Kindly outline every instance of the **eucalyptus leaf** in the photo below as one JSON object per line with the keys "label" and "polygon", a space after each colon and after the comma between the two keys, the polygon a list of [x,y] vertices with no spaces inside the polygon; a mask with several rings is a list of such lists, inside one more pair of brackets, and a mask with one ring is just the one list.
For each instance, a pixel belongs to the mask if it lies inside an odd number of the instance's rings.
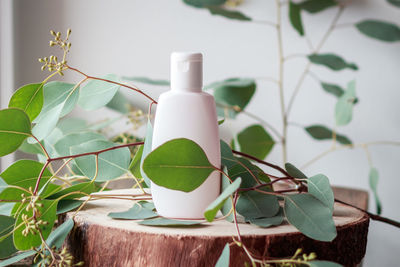
{"label": "eucalyptus leaf", "polygon": [[379,178],[379,174],[377,170],[377,169],[372,167],[370,170],[369,175],[369,181],[370,187],[373,192],[375,200],[376,206],[377,214],[381,214],[382,210],[382,207],[380,199],[377,192],[377,187]]}
{"label": "eucalyptus leaf", "polygon": [[102,140],[106,141],[106,137],[98,133],[94,132],[82,132],[78,133],[74,133],[68,134],[63,137],[55,143],[54,147],[57,152],[60,156],[67,156],[72,155],[70,151],[71,147],[85,143],[91,141],[98,140]]}
{"label": "eucalyptus leaf", "polygon": [[321,202],[319,200],[308,194],[296,194],[294,195],[286,195],[284,203],[284,212],[287,219],[290,223],[306,236],[316,240],[330,242],[335,238],[337,234],[335,225],[332,216],[331,210]]}
{"label": "eucalyptus leaf", "polygon": [[253,191],[248,191],[241,193],[236,205],[237,212],[246,218],[246,220],[254,219],[258,218],[271,217],[277,214],[279,210],[279,205],[277,197],[273,195],[266,194],[251,190]]}
{"label": "eucalyptus leaf", "polygon": [[237,137],[240,146],[241,152],[251,155],[257,158],[262,160],[269,154],[273,147],[275,143],[271,136],[269,135],[261,125],[251,125],[239,133]]}
{"label": "eucalyptus leaf", "polygon": [[[333,139],[333,134],[332,130],[322,125],[313,125],[305,128],[306,131],[315,139],[320,140],[324,140]],[[336,133],[336,140],[340,143],[344,145],[348,145],[352,144],[351,140],[346,137],[346,136]]]}
{"label": "eucalyptus leaf", "polygon": [[289,2],[289,16],[291,24],[295,30],[299,33],[300,37],[304,35],[304,31],[301,14],[301,7],[300,5],[295,3],[291,0]]}
{"label": "eucalyptus leaf", "polygon": [[394,24],[388,22],[375,20],[365,20],[355,24],[355,25],[358,30],[365,35],[371,38],[373,38],[381,41],[390,42],[395,42],[400,41],[400,27]]}
{"label": "eucalyptus leaf", "polygon": [[344,94],[341,96],[336,104],[335,109],[335,117],[336,123],[339,127],[340,126],[346,125],[351,121],[352,117],[354,103],[356,99],[355,85],[355,81],[351,81],[350,83],[349,81],[348,87]]}
{"label": "eucalyptus leaf", "polygon": [[[0,203],[0,215],[10,216],[11,214],[11,212],[15,204],[16,203]],[[1,182],[0,180],[0,184],[1,186]]]}
{"label": "eucalyptus leaf", "polygon": [[80,200],[70,199],[63,199],[59,201],[57,207],[57,215],[59,215],[73,210],[79,207],[84,201]]}
{"label": "eucalyptus leaf", "polygon": [[55,246],[58,249],[60,249],[64,242],[67,236],[74,226],[74,222],[73,219],[69,218],[59,226],[53,231],[51,232],[46,241],[48,246],[51,247]]}
{"label": "eucalyptus leaf", "polygon": [[201,8],[209,6],[218,6],[223,4],[228,0],[184,0],[182,1],[188,5],[195,6],[193,7]]}
{"label": "eucalyptus leaf", "polygon": [[[96,168],[96,155],[90,155],[76,158],[75,160],[76,164],[85,176],[91,179],[95,178],[97,182],[102,182],[114,179],[124,174],[129,171],[130,155],[129,148],[126,147],[104,152],[98,155],[98,168]],[[114,143],[103,140],[95,140],[87,142],[69,148],[72,154],[78,154],[92,152],[114,147]]]}
{"label": "eucalyptus leaf", "polygon": [[228,169],[233,167],[233,166],[237,164],[237,161],[232,152],[232,150],[228,144],[222,140],[220,140],[220,141],[221,161],[223,166],[226,166]]}
{"label": "eucalyptus leaf", "polygon": [[[52,131],[55,128],[58,121],[61,115],[62,110],[64,106],[64,104],[62,103],[50,110],[49,112],[43,113],[43,109],[42,111],[36,119],[36,123],[32,130],[33,135],[40,141],[44,140]],[[34,143],[37,141],[36,140],[32,138],[28,138],[28,143]]]}
{"label": "eucalyptus leaf", "polygon": [[[269,183],[270,181],[269,177],[257,166],[253,164],[248,160],[244,158],[236,158],[236,164],[231,167],[228,169],[228,173],[232,180],[236,180],[239,176],[242,179],[241,188],[249,188],[256,185],[258,181],[262,182]],[[268,186],[267,189],[269,189]]]}
{"label": "eucalyptus leaf", "polygon": [[[39,144],[39,143],[30,144],[26,141],[28,140],[24,140],[24,141],[19,148],[19,150],[25,153],[30,154],[40,154],[44,156],[44,153]],[[42,140],[41,144],[43,145],[44,142]]]}
{"label": "eucalyptus leaf", "polygon": [[321,85],[322,87],[326,92],[336,96],[337,97],[341,97],[344,93],[344,89],[338,85],[329,83],[321,82]]}
{"label": "eucalyptus leaf", "polygon": [[302,9],[310,13],[317,13],[322,11],[328,8],[335,6],[339,5],[338,4],[335,0],[307,0],[305,1],[304,1],[299,4],[301,8]]}
{"label": "eucalyptus leaf", "polygon": [[139,147],[139,148],[134,155],[134,156],[130,164],[129,169],[133,175],[137,178],[142,178],[141,172],[140,169],[140,164],[142,159],[143,151],[144,146],[143,145]]}
{"label": "eucalyptus leaf", "polygon": [[334,262],[326,261],[317,260],[313,260],[308,262],[307,263],[309,267],[343,267],[342,265]]}
{"label": "eucalyptus leaf", "polygon": [[153,218],[158,216],[158,214],[151,209],[148,209],[142,206],[135,203],[133,207],[126,211],[120,212],[112,212],[108,214],[108,216],[114,219],[137,220],[141,220],[146,219]]}
{"label": "eucalyptus leaf", "polygon": [[86,121],[80,118],[70,117],[66,118],[64,118],[59,121],[57,125],[57,129],[58,127],[62,132],[65,135],[72,133],[79,132],[81,132],[87,129],[88,126]]}
{"label": "eucalyptus leaf", "polygon": [[222,207],[226,201],[227,199],[231,197],[233,193],[235,193],[240,186],[241,182],[241,178],[237,178],[234,182],[224,189],[224,190],[206,209],[204,215],[207,221],[212,222],[214,219],[217,213]]}
{"label": "eucalyptus leaf", "polygon": [[0,110],[0,157],[11,153],[18,149],[18,148],[23,142],[27,137],[31,135],[31,123],[29,118],[27,114],[23,110],[15,108],[10,108],[6,109]]}
{"label": "eucalyptus leaf", "polygon": [[[224,217],[225,216],[226,216],[226,220],[230,222],[232,222],[234,221],[233,210],[233,205],[232,203],[233,199],[227,201],[225,201],[220,210]],[[222,175],[221,184],[221,191],[225,191],[225,189],[231,185],[231,183],[228,177],[224,175]],[[224,167],[224,173],[227,173],[228,172],[226,167]]]}
{"label": "eucalyptus leaf", "polygon": [[[81,89],[78,102],[79,105],[86,110],[94,110],[104,106],[112,100],[114,96],[117,92],[120,87],[119,85],[100,80],[91,80],[84,86]],[[117,76],[113,74],[109,74],[101,78],[115,82],[119,82]]]}
{"label": "eucalyptus leaf", "polygon": [[167,80],[156,79],[152,79],[147,77],[131,77],[123,76],[122,79],[124,80],[128,80],[143,83],[152,85],[165,86],[169,86],[170,84],[171,83]]}
{"label": "eucalyptus leaf", "polygon": [[318,174],[313,176],[306,180],[308,185],[308,193],[313,196],[319,200],[324,204],[333,212],[334,206],[334,195],[331,187],[329,181],[328,177],[322,174]]}
{"label": "eucalyptus leaf", "polygon": [[36,251],[32,250],[28,250],[30,251],[23,252],[5,260],[0,262],[0,267],[10,266],[11,265],[18,262],[23,260],[23,259],[27,258],[36,254]]}
{"label": "eucalyptus leaf", "polygon": [[341,57],[337,55],[333,54],[313,54],[308,56],[309,59],[313,64],[320,65],[330,68],[332,70],[337,71],[345,69],[358,70],[358,68],[356,64],[347,62]]}
{"label": "eucalyptus leaf", "polygon": [[13,94],[9,102],[9,107],[12,107],[22,109],[29,117],[31,121],[35,119],[39,114],[42,108],[43,104],[43,83],[38,83],[36,84],[28,84],[21,87]]}
{"label": "eucalyptus leaf", "polygon": [[138,222],[138,224],[150,226],[158,226],[176,227],[189,226],[200,225],[201,223],[200,221],[196,221],[186,220],[183,221],[171,219],[161,217],[159,218],[149,219]]}
{"label": "eucalyptus leaf", "polygon": [[58,192],[47,197],[49,199],[55,199],[62,198],[63,201],[72,199],[76,198],[80,198],[86,196],[91,193],[96,192],[99,190],[95,183],[89,182],[81,182],[81,183],[70,186]]}
{"label": "eucalyptus leaf", "polygon": [[208,6],[207,8],[212,15],[215,15],[222,16],[229,19],[243,21],[251,21],[252,19],[244,14],[238,11],[234,10],[230,10],[220,6]]}
{"label": "eucalyptus leaf", "polygon": [[268,227],[281,225],[284,219],[284,215],[283,210],[282,208],[279,208],[279,212],[275,215],[273,217],[269,217],[252,219],[248,219],[248,222],[254,225],[256,225],[263,228],[268,228]]}
{"label": "eucalyptus leaf", "polygon": [[[30,219],[33,215],[33,209],[26,210],[27,203],[26,203],[18,214],[16,219],[13,237],[15,247],[19,250],[27,250],[40,245],[42,242],[40,237],[37,233],[33,234],[30,232],[25,236],[21,233],[25,229],[25,225],[23,222],[22,215],[26,215]],[[42,205],[37,207],[39,216],[37,216],[37,221],[41,220],[47,222],[44,226],[42,223],[39,227],[40,230],[44,239],[48,237],[52,229],[56,219],[57,201],[53,200],[40,200],[35,203]]]}
{"label": "eucalyptus leaf", "polygon": [[230,259],[230,250],[229,243],[227,243],[224,248],[215,266],[216,267],[229,267]]}
{"label": "eucalyptus leaf", "polygon": [[152,187],[151,186],[151,182],[149,178],[143,169],[143,165],[145,158],[149,155],[152,150],[152,142],[153,128],[150,120],[148,120],[147,125],[145,141],[144,140],[143,150],[140,162],[140,171],[142,178],[143,176],[144,181],[148,188]]}
{"label": "eucalyptus leaf", "polygon": [[119,91],[117,91],[117,92],[111,100],[111,101],[107,103],[106,107],[107,107],[120,113],[125,114],[129,112],[130,110],[131,105],[130,103],[124,95]]}
{"label": "eucalyptus leaf", "polygon": [[[12,217],[1,215],[0,214],[0,259],[2,259],[6,258],[10,256],[18,250],[14,247],[12,235],[11,233],[14,227],[15,221],[16,220]],[[9,234],[5,239],[1,238],[5,236]]]}
{"label": "eucalyptus leaf", "polygon": [[400,7],[400,0],[387,0],[387,2],[397,7]]}
{"label": "eucalyptus leaf", "polygon": [[296,167],[292,164],[290,163],[286,163],[285,165],[285,169],[292,177],[299,178],[307,178],[307,176]]}
{"label": "eucalyptus leaf", "polygon": [[160,186],[175,190],[178,190],[188,192],[192,191],[201,185],[216,168],[209,161],[205,153],[201,147],[193,141],[183,138],[168,141],[151,152],[145,159],[143,165],[143,170],[154,183]]}

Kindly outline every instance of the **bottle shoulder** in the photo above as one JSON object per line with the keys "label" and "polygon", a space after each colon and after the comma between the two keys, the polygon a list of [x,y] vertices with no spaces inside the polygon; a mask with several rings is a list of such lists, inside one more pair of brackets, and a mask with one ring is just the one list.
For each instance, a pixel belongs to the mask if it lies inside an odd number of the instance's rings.
{"label": "bottle shoulder", "polygon": [[169,99],[188,98],[207,98],[213,100],[214,100],[214,97],[210,94],[206,92],[202,91],[203,92],[178,92],[170,90],[169,91],[162,93],[159,98],[159,102],[165,100]]}

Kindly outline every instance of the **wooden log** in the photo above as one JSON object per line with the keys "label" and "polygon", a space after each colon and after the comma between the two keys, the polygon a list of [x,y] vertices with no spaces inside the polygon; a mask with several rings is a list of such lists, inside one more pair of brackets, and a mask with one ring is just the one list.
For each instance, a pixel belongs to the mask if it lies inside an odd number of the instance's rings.
{"label": "wooden log", "polygon": [[[78,212],[74,218],[76,226],[67,239],[66,243],[73,256],[78,260],[84,261],[86,266],[144,266],[148,267],[157,266],[180,266],[187,267],[214,266],[227,242],[231,242],[236,233],[234,225],[224,220],[204,224],[204,226],[179,228],[142,226],[131,220],[114,220],[106,215],[110,212],[124,211],[132,207],[132,200],[95,200],[87,204],[86,208]],[[255,255],[267,257],[287,257],[293,255],[298,248],[302,248],[305,253],[315,252],[320,260],[329,260],[341,263],[345,266],[357,266],[363,259],[366,249],[369,220],[368,215],[353,208],[335,202],[334,219],[338,234],[335,240],[331,242],[322,242],[313,240],[303,235],[292,226],[287,223],[279,226],[265,229],[247,224],[240,224],[240,230],[245,244]],[[243,266],[248,259],[241,249],[236,246],[231,246],[230,266]],[[340,200],[347,201],[345,191],[360,195],[357,200],[368,198],[368,193],[361,191],[355,191],[337,188],[335,191],[337,196],[343,193],[345,197],[341,196]],[[107,191],[107,194],[138,194],[133,190]],[[67,217],[73,216],[73,212],[67,214]]]}

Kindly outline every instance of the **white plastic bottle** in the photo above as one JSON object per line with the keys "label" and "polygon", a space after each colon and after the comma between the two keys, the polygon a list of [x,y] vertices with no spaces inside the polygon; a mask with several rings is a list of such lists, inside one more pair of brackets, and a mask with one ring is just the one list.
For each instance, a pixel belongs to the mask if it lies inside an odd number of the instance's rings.
{"label": "white plastic bottle", "polygon": [[[162,94],[159,99],[155,116],[152,149],[156,148],[169,140],[179,138],[186,138],[192,140],[202,147],[211,163],[215,166],[220,167],[221,162],[220,155],[220,146],[218,126],[215,103],[213,96],[202,91],[202,53],[179,53],[175,52],[171,54],[171,90]],[[214,171],[201,186],[191,192],[184,192],[165,188],[152,183],[151,188],[154,203],[158,213],[165,217],[179,219],[200,219],[204,218],[204,212],[208,205],[217,198],[220,192],[220,174]]]}

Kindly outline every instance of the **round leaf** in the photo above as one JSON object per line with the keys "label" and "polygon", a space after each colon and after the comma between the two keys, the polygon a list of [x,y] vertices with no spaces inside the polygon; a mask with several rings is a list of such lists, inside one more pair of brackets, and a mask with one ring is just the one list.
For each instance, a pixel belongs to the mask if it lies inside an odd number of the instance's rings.
{"label": "round leaf", "polygon": [[216,267],[229,267],[230,257],[230,250],[229,243],[227,243],[224,248],[215,266]]}
{"label": "round leaf", "polygon": [[275,143],[271,136],[269,135],[261,125],[253,125],[248,127],[238,134],[237,138],[240,146],[241,152],[251,155],[259,159],[264,159],[269,153],[272,149]]}
{"label": "round leaf", "polygon": [[31,121],[35,119],[39,114],[42,108],[43,104],[43,83],[37,84],[31,84],[25,85],[20,88],[15,92],[11,98],[9,103],[9,107],[18,108],[24,110],[29,117]]}
{"label": "round leaf", "polygon": [[276,196],[272,195],[264,194],[260,192],[253,191],[242,192],[239,198],[236,206],[238,213],[245,217],[247,219],[254,219],[258,218],[271,217],[277,214],[279,210],[279,204]]}
{"label": "round leaf", "polygon": [[144,159],[143,169],[151,181],[158,185],[166,188],[188,192],[192,191],[201,185],[216,168],[211,164],[202,148],[194,142],[188,139],[182,138],[169,141],[160,146],[153,151]]}
{"label": "round leaf", "polygon": [[[10,234],[7,238],[3,239],[1,238],[0,241],[0,259],[2,259],[8,257],[17,251],[13,243],[12,235]],[[11,217],[2,215],[0,215],[0,238],[8,234],[12,231],[14,227],[15,219]]]}
{"label": "round leaf", "polygon": [[312,195],[319,200],[324,204],[333,212],[334,202],[334,195],[331,187],[329,181],[328,177],[322,174],[318,174],[314,176],[313,176],[308,179],[307,178],[308,189],[308,193]]}
{"label": "round leaf", "polygon": [[317,13],[322,11],[330,7],[336,6],[338,3],[334,0],[307,0],[305,1],[300,3],[300,8],[310,13]]}
{"label": "round leaf", "polygon": [[182,221],[171,219],[161,217],[159,218],[149,219],[138,222],[138,224],[152,226],[159,226],[164,227],[162,226],[172,227],[176,226],[178,227],[189,226],[198,225],[202,223],[198,221],[196,221],[186,220]]}
{"label": "round leaf", "polygon": [[393,42],[400,41],[400,29],[397,25],[383,21],[373,20],[366,20],[361,22],[360,22],[355,25],[358,30],[365,35],[372,38],[387,42]]}

